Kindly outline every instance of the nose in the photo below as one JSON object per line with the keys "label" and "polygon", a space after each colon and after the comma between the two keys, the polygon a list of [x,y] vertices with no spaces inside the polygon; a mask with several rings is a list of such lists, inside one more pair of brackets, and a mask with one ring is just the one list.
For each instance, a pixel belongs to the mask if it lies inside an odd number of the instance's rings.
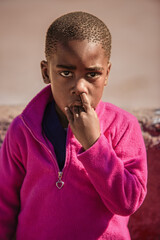
{"label": "nose", "polygon": [[87,92],[87,84],[85,79],[84,78],[80,78],[76,80],[75,79],[74,85],[72,89],[72,94],[80,95],[81,94],[85,92],[86,94]]}

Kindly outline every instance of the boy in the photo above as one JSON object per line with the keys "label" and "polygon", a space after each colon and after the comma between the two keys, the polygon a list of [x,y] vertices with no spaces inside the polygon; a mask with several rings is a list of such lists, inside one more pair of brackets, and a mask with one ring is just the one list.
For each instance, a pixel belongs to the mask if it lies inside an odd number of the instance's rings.
{"label": "boy", "polygon": [[111,66],[110,60],[111,42],[111,36],[109,30],[101,20],[90,14],[82,12],[73,12],[60,17],[52,23],[47,32],[45,53],[47,61],[41,61],[42,75],[45,83],[50,84],[44,89],[30,102],[21,115],[14,120],[9,129],[0,152],[0,239],[11,239],[16,232],[16,240],[65,240],[86,240],[107,239],[126,240],[130,239],[127,227],[129,216],[139,208],[143,201],[146,194],[146,182],[147,176],[145,148],[139,125],[135,117],[113,105],[101,101],[103,89],[107,82]]}

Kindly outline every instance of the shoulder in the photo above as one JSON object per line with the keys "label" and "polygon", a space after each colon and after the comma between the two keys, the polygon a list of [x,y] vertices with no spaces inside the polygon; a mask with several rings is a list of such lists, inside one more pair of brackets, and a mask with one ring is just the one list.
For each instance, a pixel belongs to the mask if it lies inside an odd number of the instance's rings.
{"label": "shoulder", "polygon": [[141,131],[140,126],[138,122],[137,118],[130,113],[110,103],[101,102],[100,105],[98,113],[98,116],[100,120],[101,130],[107,137],[113,139],[111,140],[114,146],[115,145],[116,145],[125,134],[126,137],[126,135],[130,136],[134,134],[135,135],[141,135]]}
{"label": "shoulder", "polygon": [[19,146],[23,143],[25,138],[25,134],[26,128],[22,120],[21,114],[19,115],[15,118],[13,120],[10,125],[8,129],[4,140],[5,140],[12,146],[14,146],[19,145]]}
{"label": "shoulder", "polygon": [[18,116],[14,118],[9,127],[8,132],[11,132],[13,134],[18,133],[20,129],[24,126],[21,116],[23,115],[22,114],[18,115]]}
{"label": "shoulder", "polygon": [[133,123],[138,122],[137,118],[133,115],[127,111],[113,104],[106,102],[100,102],[99,111],[100,109],[99,114],[98,114],[101,120],[106,122],[106,121],[110,123],[110,124],[114,122],[115,123],[119,125],[123,124],[126,125]]}

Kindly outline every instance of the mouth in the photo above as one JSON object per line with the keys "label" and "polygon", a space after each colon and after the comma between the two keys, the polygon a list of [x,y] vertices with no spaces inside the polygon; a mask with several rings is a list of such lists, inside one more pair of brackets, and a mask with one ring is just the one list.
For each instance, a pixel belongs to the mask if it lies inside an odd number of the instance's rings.
{"label": "mouth", "polygon": [[70,104],[69,107],[72,112],[75,111],[77,112],[84,111],[84,108],[82,103],[81,100],[77,100],[79,101],[75,101]]}
{"label": "mouth", "polygon": [[78,107],[83,107],[81,100],[77,100],[75,101],[70,104],[69,103],[69,108]]}

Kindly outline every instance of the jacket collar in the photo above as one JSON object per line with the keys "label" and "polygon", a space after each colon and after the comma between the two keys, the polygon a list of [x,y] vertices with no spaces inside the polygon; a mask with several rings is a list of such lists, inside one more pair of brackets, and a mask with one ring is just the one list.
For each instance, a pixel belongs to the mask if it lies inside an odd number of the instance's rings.
{"label": "jacket collar", "polygon": [[[32,133],[35,135],[37,139],[44,142],[44,139],[42,129],[42,122],[44,114],[47,104],[53,100],[52,92],[51,90],[51,86],[49,85],[43,89],[31,100],[22,113],[21,116],[24,122]],[[96,111],[99,118],[101,118],[101,117],[103,113],[103,103],[104,102],[100,101],[96,108]]]}
{"label": "jacket collar", "polygon": [[25,124],[34,135],[41,141],[45,138],[43,138],[42,127],[42,122],[44,114],[44,112],[48,103],[53,100],[51,89],[50,85],[49,85],[43,89],[31,100],[22,113],[21,116]]}

